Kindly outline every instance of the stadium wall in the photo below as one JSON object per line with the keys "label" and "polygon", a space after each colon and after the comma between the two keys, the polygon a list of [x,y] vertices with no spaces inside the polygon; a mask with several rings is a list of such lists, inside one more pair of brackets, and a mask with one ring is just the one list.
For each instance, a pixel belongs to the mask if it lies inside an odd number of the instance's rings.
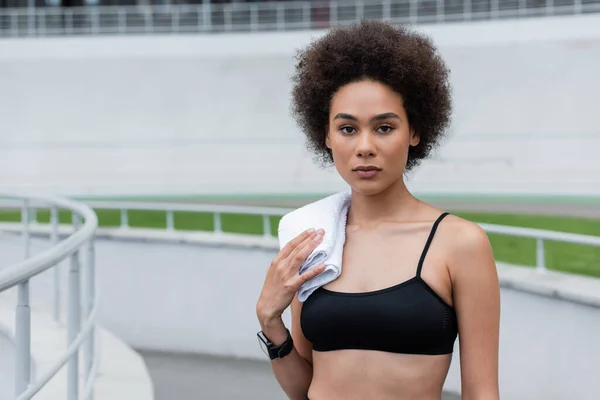
{"label": "stadium wall", "polygon": [[[346,187],[333,168],[322,170],[314,166],[289,111],[290,76],[293,72],[295,50],[321,35],[322,31],[212,35],[127,36],[0,39],[0,190],[36,188],[76,196],[183,194],[300,194],[329,192]],[[600,91],[600,15],[430,25],[418,27],[434,39],[452,70],[455,110],[452,129],[442,149],[409,176],[409,185],[417,192],[431,194],[554,195],[600,196],[600,162],[594,157],[600,145],[600,130],[596,122],[597,95]]]}

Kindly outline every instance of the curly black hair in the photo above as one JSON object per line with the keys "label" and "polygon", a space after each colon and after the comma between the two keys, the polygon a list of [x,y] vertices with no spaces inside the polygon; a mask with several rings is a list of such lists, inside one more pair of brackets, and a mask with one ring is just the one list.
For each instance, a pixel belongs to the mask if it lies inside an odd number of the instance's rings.
{"label": "curly black hair", "polygon": [[332,29],[305,48],[298,51],[292,91],[292,114],[299,126],[306,135],[307,147],[320,165],[333,164],[333,156],[325,143],[331,100],[336,91],[343,85],[365,79],[371,79],[385,84],[402,96],[410,127],[421,137],[419,144],[409,149],[406,171],[418,165],[438,144],[448,128],[452,111],[451,88],[449,81],[449,70],[443,61],[431,39],[405,26],[397,26],[380,20],[364,20],[354,25]]}

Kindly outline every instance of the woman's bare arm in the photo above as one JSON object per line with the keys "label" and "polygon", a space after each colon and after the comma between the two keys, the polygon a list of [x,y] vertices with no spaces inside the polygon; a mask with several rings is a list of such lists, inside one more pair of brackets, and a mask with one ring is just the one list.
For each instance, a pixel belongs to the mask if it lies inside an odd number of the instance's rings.
{"label": "woman's bare arm", "polygon": [[271,364],[277,380],[284,391],[291,400],[305,400],[312,378],[312,367],[305,357],[307,353],[307,342],[300,330],[300,304],[298,300],[298,292],[304,283],[323,272],[325,265],[321,264],[312,268],[301,274],[299,272],[300,266],[321,241],[324,233],[322,229],[309,229],[293,239],[284,246],[273,260],[267,272],[264,285],[256,305],[257,316],[263,332],[276,346],[284,343],[287,338],[287,330],[282,319],[283,312],[290,306],[292,313],[292,324],[291,335],[295,343],[291,353],[279,359],[271,360]]}
{"label": "woman's bare arm", "polygon": [[496,265],[487,235],[478,225],[465,221],[461,221],[457,230],[449,266],[452,278],[454,303],[458,318],[462,390],[462,400],[499,400],[498,373],[499,328],[500,312],[500,292]]}
{"label": "woman's bare arm", "polygon": [[[305,400],[307,395],[312,378],[312,346],[306,339],[302,333],[300,325],[300,315],[302,304],[298,301],[297,295],[291,303],[292,325],[290,330],[294,343],[294,348],[291,353],[280,359],[271,360],[271,365],[275,376],[279,384],[290,400]],[[283,343],[287,337],[287,333],[286,328],[281,318],[273,321],[261,321],[261,327],[264,333],[277,345]]]}

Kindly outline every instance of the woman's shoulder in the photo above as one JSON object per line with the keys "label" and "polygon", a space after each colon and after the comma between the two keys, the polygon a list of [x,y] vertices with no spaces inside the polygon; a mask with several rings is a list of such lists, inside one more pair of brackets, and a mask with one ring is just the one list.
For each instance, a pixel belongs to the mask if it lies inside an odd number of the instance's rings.
{"label": "woman's shoulder", "polygon": [[459,250],[465,247],[478,246],[486,246],[488,241],[487,232],[477,223],[454,214],[450,211],[438,208],[431,204],[425,203],[425,214],[430,216],[424,219],[432,221],[436,220],[438,223],[436,229],[435,235],[450,239],[448,242],[452,247]]}
{"label": "woman's shoulder", "polygon": [[480,246],[484,246],[488,245],[488,239],[487,232],[477,223],[458,216],[451,213],[449,213],[444,219],[444,227],[445,235],[451,236],[454,240],[452,240],[453,246],[459,250],[465,247]]}
{"label": "woman's shoulder", "polygon": [[495,268],[494,258],[490,241],[487,233],[479,224],[450,213],[444,219],[444,223],[438,227],[439,233],[444,244],[448,262],[451,272],[457,273],[474,268]]}

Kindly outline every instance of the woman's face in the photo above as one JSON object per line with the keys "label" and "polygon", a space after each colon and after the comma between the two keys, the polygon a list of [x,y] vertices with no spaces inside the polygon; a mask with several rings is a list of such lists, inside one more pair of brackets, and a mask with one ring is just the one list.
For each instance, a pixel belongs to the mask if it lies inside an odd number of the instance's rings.
{"label": "woman's face", "polygon": [[335,165],[338,172],[354,191],[365,194],[376,194],[401,181],[407,160],[409,147],[417,145],[420,139],[411,131],[401,96],[384,84],[368,80],[348,84],[340,88],[332,98],[326,144],[332,152]]}

